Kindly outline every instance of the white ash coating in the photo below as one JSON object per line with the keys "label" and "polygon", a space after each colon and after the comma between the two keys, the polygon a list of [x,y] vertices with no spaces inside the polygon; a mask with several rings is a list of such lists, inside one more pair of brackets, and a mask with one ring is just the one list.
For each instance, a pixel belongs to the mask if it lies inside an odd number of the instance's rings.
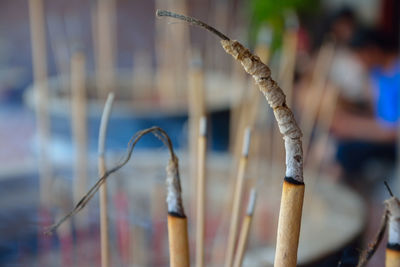
{"label": "white ash coating", "polygon": [[113,94],[112,92],[108,94],[101,119],[100,126],[99,134],[98,147],[98,156],[100,156],[100,157],[104,156],[105,146],[106,135],[107,127],[111,111],[114,98],[114,92]]}
{"label": "white ash coating", "polygon": [[251,134],[251,129],[250,127],[246,127],[243,141],[242,152],[242,156],[247,157],[249,153],[250,144]]}
{"label": "white ash coating", "polygon": [[247,215],[252,216],[254,212],[255,205],[256,199],[256,192],[255,188],[252,188],[250,193],[249,200],[247,208]]}
{"label": "white ash coating", "polygon": [[199,127],[199,132],[200,136],[206,136],[207,128],[207,120],[205,116],[203,116],[200,118]]}
{"label": "white ash coating", "polygon": [[391,244],[400,244],[400,203],[399,199],[395,197],[391,197],[391,198],[385,201],[385,203],[389,212],[389,218],[388,243]]}
{"label": "white ash coating", "polygon": [[267,65],[261,62],[260,58],[252,54],[250,51],[237,41],[233,40],[222,40],[221,43],[226,52],[232,55],[236,60],[240,61],[246,72],[252,75],[261,92],[263,93],[267,101],[273,110],[281,133],[285,141],[286,159],[286,177],[290,177],[299,182],[303,182],[303,154],[301,136],[302,138],[302,133],[295,120],[293,113],[286,105],[285,94],[275,81],[271,77],[271,72]]}
{"label": "white ash coating", "polygon": [[178,158],[174,156],[174,157],[170,159],[168,165],[166,169],[167,173],[166,183],[167,187],[167,196],[166,200],[169,213],[173,213],[177,214],[181,216],[185,216],[185,215],[182,203],[181,190],[178,162]]}

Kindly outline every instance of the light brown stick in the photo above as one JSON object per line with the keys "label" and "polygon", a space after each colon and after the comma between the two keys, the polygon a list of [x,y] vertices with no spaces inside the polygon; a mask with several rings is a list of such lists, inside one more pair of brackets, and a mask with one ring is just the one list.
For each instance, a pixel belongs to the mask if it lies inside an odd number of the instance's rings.
{"label": "light brown stick", "polygon": [[86,106],[85,63],[85,59],[84,55],[80,53],[73,54],[71,61],[71,79],[70,83],[71,87],[72,103],[71,107],[72,113],[72,123],[73,137],[75,144],[75,172],[74,187],[73,194],[75,203],[83,196],[86,191],[87,185],[87,141],[86,112]]}
{"label": "light brown stick", "polygon": [[169,240],[170,262],[170,267],[186,267],[190,266],[189,248],[187,230],[187,218],[169,214],[168,217],[168,232]]}
{"label": "light brown stick", "polygon": [[242,265],[244,254],[246,250],[250,229],[253,217],[256,198],[256,192],[254,188],[251,191],[248,204],[247,213],[243,221],[239,239],[238,243],[238,247],[236,253],[233,266],[235,267],[239,267]]}
{"label": "light brown stick", "polygon": [[328,76],[331,63],[335,52],[333,43],[327,43],[322,46],[319,52],[316,63],[314,69],[312,79],[310,86],[309,92],[306,99],[305,105],[301,113],[301,128],[303,131],[303,145],[304,155],[307,160],[308,150],[312,135],[312,133],[320,104],[320,101],[316,101],[317,99],[321,99],[323,95]]}
{"label": "light brown stick", "polygon": [[197,148],[198,154],[197,161],[198,159],[197,170],[197,199],[196,203],[197,205],[196,212],[197,210],[196,221],[196,267],[200,267],[204,266],[204,250],[205,228],[205,190],[206,168],[206,153],[207,143],[206,130],[207,132],[206,124],[207,122],[205,117],[201,117],[199,128],[198,149]]}
{"label": "light brown stick", "polygon": [[[101,249],[101,263],[102,267],[108,267],[110,262],[109,247],[108,223],[107,192],[107,183],[105,182],[99,187],[100,220],[100,227]],[[105,155],[104,157],[105,149],[105,145],[107,129],[109,119],[111,112],[112,105],[114,97],[114,93],[109,93],[105,105],[101,119],[99,132],[98,155],[98,172],[100,177],[104,176],[106,172]]]}
{"label": "light brown stick", "polygon": [[292,218],[301,218],[305,188],[304,184],[296,183],[285,179],[283,186],[280,209],[277,239],[278,240],[276,249],[274,265],[277,267],[296,266],[297,262],[297,253],[300,230],[300,222]]}
{"label": "light brown stick", "polygon": [[239,221],[240,204],[242,203],[243,188],[245,173],[248,159],[248,155],[250,143],[250,128],[247,127],[243,142],[242,155],[239,162],[238,174],[237,175],[234,195],[233,198],[233,203],[231,217],[228,239],[227,248],[225,258],[225,266],[230,267],[232,266],[235,248],[236,246],[237,232]]}
{"label": "light brown stick", "polygon": [[115,75],[114,71],[115,65],[115,50],[116,44],[115,15],[116,10],[115,4],[115,0],[98,0],[97,3],[97,35],[96,33],[97,41],[96,45],[98,54],[96,55],[97,63],[97,86],[99,95],[105,97],[107,93],[115,89]]}
{"label": "light brown stick", "polygon": [[47,68],[46,38],[44,18],[44,7],[43,0],[29,0],[29,12],[32,50],[33,71],[34,81],[34,92],[37,100],[35,104],[35,114],[37,122],[36,130],[39,143],[39,160],[40,198],[41,206],[50,203],[49,198],[52,176],[52,171],[47,148],[47,143],[50,137],[50,123],[48,111],[48,99]]}

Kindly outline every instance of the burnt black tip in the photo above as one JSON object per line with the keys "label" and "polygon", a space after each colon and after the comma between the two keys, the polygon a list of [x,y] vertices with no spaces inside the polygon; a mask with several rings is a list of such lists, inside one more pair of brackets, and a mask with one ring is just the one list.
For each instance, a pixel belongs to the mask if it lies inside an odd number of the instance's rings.
{"label": "burnt black tip", "polygon": [[392,250],[399,251],[400,251],[400,244],[398,243],[388,243],[387,246],[387,248]]}
{"label": "burnt black tip", "polygon": [[186,215],[174,212],[169,212],[167,213],[171,216],[185,219],[186,217]]}
{"label": "burnt black tip", "polygon": [[284,180],[289,183],[296,185],[304,185],[304,182],[300,182],[297,180],[291,177],[285,177]]}

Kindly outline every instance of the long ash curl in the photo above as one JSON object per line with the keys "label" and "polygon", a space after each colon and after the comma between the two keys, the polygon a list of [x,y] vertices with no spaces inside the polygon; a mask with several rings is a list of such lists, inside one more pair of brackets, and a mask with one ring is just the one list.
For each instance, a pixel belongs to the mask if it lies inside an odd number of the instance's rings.
{"label": "long ash curl", "polygon": [[181,217],[185,217],[185,215],[182,203],[178,159],[174,151],[172,143],[167,133],[161,128],[156,126],[138,132],[132,137],[128,144],[127,152],[125,157],[121,163],[109,170],[101,177],[97,181],[94,185],[82,198],[75,206],[74,209],[59,221],[46,229],[45,233],[50,234],[54,231],[64,222],[83,209],[92,198],[109,176],[120,169],[128,163],[133,153],[134,148],[140,139],[145,135],[151,133],[162,141],[168,148],[170,153],[170,157],[167,169],[167,175],[166,179],[167,189],[167,197],[168,213]]}
{"label": "long ash curl", "polygon": [[279,86],[271,77],[271,72],[268,66],[263,63],[258,56],[253,54],[245,47],[237,41],[231,40],[225,35],[214,28],[197,19],[164,10],[157,10],[156,15],[159,17],[170,17],[188,22],[193,25],[202,27],[215,34],[222,39],[221,44],[225,51],[241,63],[247,73],[253,77],[260,90],[265,96],[267,101],[273,110],[281,133],[285,142],[286,158],[286,177],[294,180],[295,183],[303,184],[303,166],[302,133],[295,120],[293,113],[286,104],[286,98],[284,92]]}

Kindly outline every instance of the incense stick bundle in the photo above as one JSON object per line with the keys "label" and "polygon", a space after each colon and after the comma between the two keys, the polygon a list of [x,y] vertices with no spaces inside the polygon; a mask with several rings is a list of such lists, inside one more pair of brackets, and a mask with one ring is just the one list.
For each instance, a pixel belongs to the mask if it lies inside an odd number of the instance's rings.
{"label": "incense stick bundle", "polygon": [[196,19],[171,12],[163,10],[157,10],[157,16],[166,16],[182,20],[194,25],[202,27],[215,34],[222,39],[221,44],[226,52],[232,55],[235,59],[241,63],[246,72],[252,75],[260,89],[265,96],[267,101],[273,110],[281,133],[285,141],[286,159],[286,173],[283,188],[281,207],[278,225],[278,232],[277,245],[275,257],[275,266],[281,266],[288,267],[295,266],[297,261],[297,252],[299,237],[304,193],[303,170],[302,133],[296,122],[293,114],[286,104],[285,95],[282,90],[278,85],[271,77],[270,69],[256,56],[251,53],[250,51],[237,41],[231,40],[225,35],[214,28]]}
{"label": "incense stick bundle", "polygon": [[248,158],[248,154],[250,145],[250,141],[251,133],[249,126],[245,132],[242,149],[242,155],[240,159],[234,195],[233,202],[231,218],[229,231],[227,248],[225,258],[225,266],[228,267],[232,266],[235,248],[236,246],[237,232],[239,221],[240,204],[242,203],[243,187],[245,174]]}
{"label": "incense stick bundle", "polygon": [[236,253],[233,266],[236,267],[240,267],[242,264],[244,254],[246,250],[249,233],[253,217],[256,198],[256,192],[254,188],[251,191],[250,195],[247,209],[247,213],[243,221],[239,239],[238,243],[238,247]]}
{"label": "incense stick bundle", "polygon": [[206,168],[206,154],[207,142],[206,131],[207,133],[206,117],[202,117],[200,120],[198,146],[197,183],[197,191],[196,212],[197,210],[196,219],[196,266],[200,267],[204,266],[204,256],[205,222],[205,190]]}
{"label": "incense stick bundle", "polygon": [[388,222],[389,226],[388,233],[388,241],[386,251],[386,267],[396,267],[400,266],[400,203],[399,199],[395,197],[391,197],[391,198],[385,201],[389,213],[388,216]]}
{"label": "incense stick bundle", "polygon": [[[99,187],[100,217],[100,229],[101,251],[101,263],[102,267],[106,267],[109,266],[110,259],[109,252],[109,241],[108,228],[107,189],[107,183],[105,182]],[[105,149],[105,145],[107,129],[109,119],[111,112],[112,105],[114,98],[114,93],[109,93],[106,101],[101,119],[99,132],[98,155],[98,173],[100,177],[104,176],[106,172],[105,155],[104,157]]]}
{"label": "incense stick bundle", "polygon": [[29,12],[32,50],[33,75],[34,81],[34,89],[37,101],[35,105],[35,113],[37,124],[36,128],[39,145],[39,180],[40,201],[42,206],[50,202],[48,198],[50,190],[52,177],[52,169],[50,163],[46,142],[49,140],[50,134],[50,125],[48,110],[48,95],[47,72],[46,34],[44,18],[44,7],[43,0],[29,0]]}

